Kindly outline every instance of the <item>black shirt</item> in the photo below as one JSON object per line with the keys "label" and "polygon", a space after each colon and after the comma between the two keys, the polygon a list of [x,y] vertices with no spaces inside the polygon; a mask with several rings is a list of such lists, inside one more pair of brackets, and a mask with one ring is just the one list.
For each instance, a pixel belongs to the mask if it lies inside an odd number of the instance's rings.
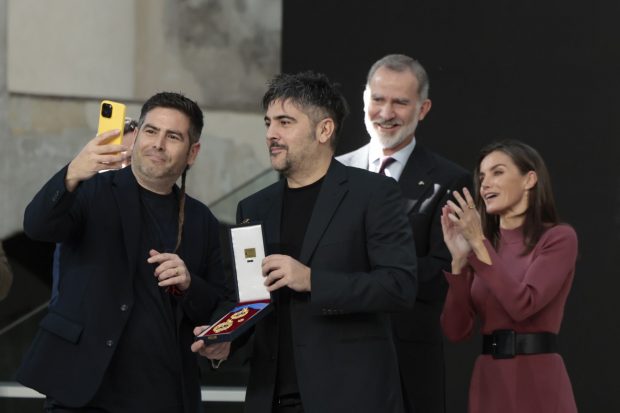
{"label": "black shirt", "polygon": [[[286,188],[284,193],[282,209],[280,241],[280,252],[295,259],[299,259],[304,238],[323,180],[323,179],[307,186],[299,188]],[[279,334],[277,386],[276,392],[278,396],[299,393],[295,365],[291,325],[290,305],[291,299],[299,298],[306,293],[299,293],[285,287],[278,289],[276,305],[279,322]]]}
{"label": "black shirt", "polygon": [[137,262],[137,271],[133,276],[134,302],[131,314],[97,395],[89,405],[114,412],[134,412],[138,411],[161,412],[182,412],[184,408],[183,397],[183,373],[181,351],[178,338],[178,328],[176,320],[177,303],[175,298],[158,285],[154,273],[157,264],[148,264],[149,250],[154,249],[160,252],[173,252],[176,243],[178,219],[178,204],[176,192],[166,195],[160,195],[141,188],[141,229],[139,255]]}

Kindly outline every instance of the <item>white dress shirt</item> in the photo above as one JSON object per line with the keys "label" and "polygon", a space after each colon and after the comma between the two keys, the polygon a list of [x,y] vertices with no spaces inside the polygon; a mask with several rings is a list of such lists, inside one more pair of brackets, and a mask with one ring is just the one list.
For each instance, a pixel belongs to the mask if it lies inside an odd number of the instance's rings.
{"label": "white dress shirt", "polygon": [[[401,175],[405,165],[409,157],[415,148],[416,141],[415,137],[409,144],[390,156],[396,160],[386,167],[384,171],[385,175],[393,178],[398,181]],[[369,147],[369,161],[368,159],[369,171],[378,173],[382,160],[387,157],[383,153],[383,148],[378,142],[371,140]]]}

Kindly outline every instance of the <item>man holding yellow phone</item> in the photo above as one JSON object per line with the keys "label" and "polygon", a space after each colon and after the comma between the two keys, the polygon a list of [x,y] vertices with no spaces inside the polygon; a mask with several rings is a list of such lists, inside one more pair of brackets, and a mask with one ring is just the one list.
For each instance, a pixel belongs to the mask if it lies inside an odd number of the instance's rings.
{"label": "man holding yellow phone", "polygon": [[[55,301],[44,318],[18,373],[19,382],[46,395],[45,410],[51,412],[102,410],[118,412],[152,411],[196,412],[201,404],[197,362],[189,347],[193,341],[192,326],[207,323],[216,307],[227,294],[219,251],[218,222],[206,206],[185,194],[185,174],[195,161],[200,147],[199,137],[203,126],[203,115],[196,103],[179,94],[165,92],[154,95],[143,105],[135,136],[131,167],[121,168],[128,146],[109,142],[120,130],[107,131],[94,137],[72,161],[47,182],[26,208],[24,230],[33,239],[62,243],[60,251],[58,292]],[[182,180],[180,188],[175,184],[180,176]],[[97,173],[105,169],[116,169],[103,173]]]}
{"label": "man holding yellow phone", "polygon": [[108,100],[101,101],[98,130],[97,135],[100,135],[105,132],[113,130],[119,131],[119,133],[114,137],[110,139],[107,143],[122,144],[126,111],[126,106],[121,103]]}

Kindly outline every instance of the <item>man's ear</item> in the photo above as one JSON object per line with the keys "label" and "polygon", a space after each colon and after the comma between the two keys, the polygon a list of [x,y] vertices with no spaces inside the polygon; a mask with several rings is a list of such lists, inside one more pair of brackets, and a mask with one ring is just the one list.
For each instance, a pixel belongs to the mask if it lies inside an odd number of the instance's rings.
{"label": "man's ear", "polygon": [[190,146],[187,162],[188,167],[192,165],[195,161],[200,149],[200,142],[196,142]]}
{"label": "man's ear", "polygon": [[333,136],[335,129],[335,125],[333,119],[328,117],[322,120],[317,124],[316,131],[317,136],[320,143],[328,143]]}
{"label": "man's ear", "polygon": [[418,118],[420,121],[423,120],[430,110],[432,105],[432,103],[430,99],[426,99],[421,103]]}

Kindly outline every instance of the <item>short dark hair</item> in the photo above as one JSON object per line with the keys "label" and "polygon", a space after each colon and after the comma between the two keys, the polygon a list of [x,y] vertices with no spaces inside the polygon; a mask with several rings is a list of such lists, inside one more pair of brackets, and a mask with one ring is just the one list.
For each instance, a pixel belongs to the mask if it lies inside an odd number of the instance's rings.
{"label": "short dark hair", "polygon": [[189,131],[190,145],[199,141],[204,124],[202,111],[196,102],[184,96],[183,94],[174,92],[161,92],[152,96],[143,104],[138,123],[138,127],[142,126],[147,113],[156,108],[160,107],[178,110],[186,115],[189,119],[190,123]]}
{"label": "short dark hair", "polygon": [[540,154],[532,147],[522,142],[515,140],[504,140],[489,144],[481,150],[476,168],[474,172],[474,184],[477,207],[481,215],[483,230],[485,236],[496,248],[500,237],[499,216],[487,214],[482,200],[479,194],[480,190],[480,165],[483,159],[493,152],[498,151],[508,155],[521,173],[525,174],[533,170],[537,176],[537,183],[530,191],[528,198],[528,205],[523,226],[524,240],[524,254],[530,253],[546,229],[559,223],[559,219],[556,208],[549,175],[547,168]]}
{"label": "short dark hair", "polygon": [[385,56],[374,63],[370,69],[367,78],[367,86],[376,72],[376,71],[383,67],[396,72],[403,72],[407,70],[411,72],[416,78],[418,82],[418,88],[417,92],[419,100],[424,100],[428,98],[430,84],[428,74],[422,65],[416,60],[408,56],[401,54],[391,54]]}
{"label": "short dark hair", "polygon": [[307,113],[315,123],[322,120],[318,118],[330,117],[333,121],[335,126],[333,135],[331,139],[331,147],[335,148],[345,119],[349,112],[347,102],[339,89],[339,85],[330,81],[324,74],[307,71],[295,74],[280,74],[276,76],[269,82],[268,89],[262,100],[262,107],[266,111],[271,103],[277,100],[289,101]]}

